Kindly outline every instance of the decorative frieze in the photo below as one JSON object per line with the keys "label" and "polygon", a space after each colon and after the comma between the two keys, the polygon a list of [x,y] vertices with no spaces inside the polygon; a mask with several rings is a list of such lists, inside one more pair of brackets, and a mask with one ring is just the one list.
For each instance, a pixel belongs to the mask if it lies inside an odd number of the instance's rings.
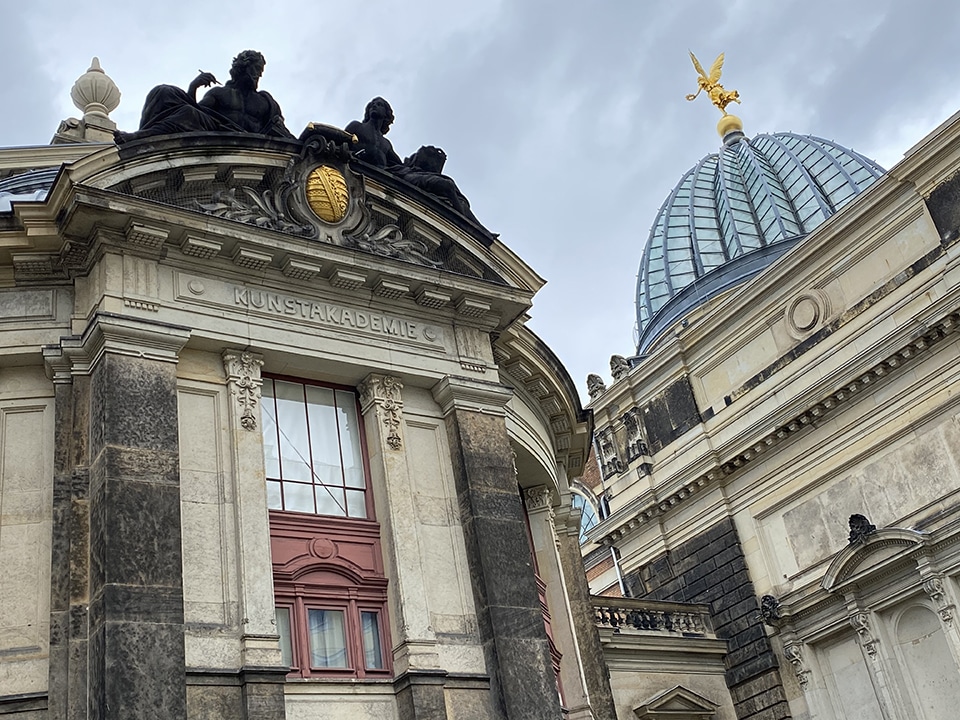
{"label": "decorative frieze", "polygon": [[371,374],[359,386],[361,404],[365,413],[371,404],[375,404],[385,426],[387,430],[386,443],[392,450],[401,450],[403,446],[403,440],[400,432],[403,406],[401,397],[402,381],[394,376]]}
{"label": "decorative frieze", "polygon": [[245,430],[254,431],[258,428],[257,410],[261,397],[262,378],[261,377],[262,357],[256,354],[248,352],[240,352],[228,350],[223,353],[223,360],[229,391],[236,399],[240,409],[240,424]]}
{"label": "decorative frieze", "polygon": [[644,455],[649,455],[649,451],[643,435],[643,428],[639,408],[633,408],[622,416],[622,420],[626,433],[626,440],[627,462],[631,462]]}

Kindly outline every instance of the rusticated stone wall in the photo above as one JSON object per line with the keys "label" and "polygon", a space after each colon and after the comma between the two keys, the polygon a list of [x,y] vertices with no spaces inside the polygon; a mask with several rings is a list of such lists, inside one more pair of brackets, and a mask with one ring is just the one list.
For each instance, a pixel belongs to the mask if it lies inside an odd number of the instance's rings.
{"label": "rusticated stone wall", "polygon": [[709,604],[716,634],[727,641],[728,649],[725,678],[740,720],[784,720],[791,717],[781,681],[777,659],[770,645],[761,619],[758,599],[748,573],[743,551],[732,519],[726,519],[625,578],[631,596],[678,602]]}

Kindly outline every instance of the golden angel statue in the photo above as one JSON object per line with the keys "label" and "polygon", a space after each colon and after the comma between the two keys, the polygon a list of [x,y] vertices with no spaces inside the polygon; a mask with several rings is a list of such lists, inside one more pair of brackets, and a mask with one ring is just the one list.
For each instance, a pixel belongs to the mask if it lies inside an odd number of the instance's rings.
{"label": "golden angel statue", "polygon": [[690,52],[692,62],[699,75],[698,80],[698,89],[696,93],[685,95],[688,101],[694,100],[702,90],[706,92],[712,102],[723,114],[727,115],[725,108],[732,102],[740,103],[739,94],[737,90],[726,91],[719,82],[724,61],[724,53],[720,54],[714,62],[708,76],[694,54]]}

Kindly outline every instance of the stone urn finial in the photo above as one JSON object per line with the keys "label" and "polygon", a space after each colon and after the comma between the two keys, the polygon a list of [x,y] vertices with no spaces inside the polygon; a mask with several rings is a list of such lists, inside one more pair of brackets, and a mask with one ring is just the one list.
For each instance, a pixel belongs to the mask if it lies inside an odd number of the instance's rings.
{"label": "stone urn finial", "polygon": [[113,80],[105,74],[97,57],[93,57],[91,65],[87,72],[80,76],[71,89],[71,97],[76,107],[84,112],[84,121],[102,125],[106,121],[111,122],[108,117],[110,112],[117,108],[120,102],[121,94]]}

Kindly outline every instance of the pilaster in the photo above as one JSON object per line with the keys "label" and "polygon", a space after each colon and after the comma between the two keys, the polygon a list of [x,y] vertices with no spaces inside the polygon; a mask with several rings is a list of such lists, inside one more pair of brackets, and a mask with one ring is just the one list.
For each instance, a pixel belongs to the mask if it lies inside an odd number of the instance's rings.
{"label": "pilaster", "polygon": [[[44,355],[56,389],[55,523],[52,608],[53,642],[51,717],[104,719],[135,717],[147,719],[186,718],[177,404],[175,367],[179,351],[190,336],[187,328],[103,313],[95,314],[81,337],[64,338],[58,346],[45,348]],[[67,576],[55,577],[66,568]]]}
{"label": "pilaster", "polygon": [[525,522],[513,462],[513,455],[505,420],[505,407],[513,393],[500,384],[447,376],[435,386],[432,393],[444,412],[481,638],[491,682],[494,703],[508,720],[555,720],[561,712],[530,554]]}
{"label": "pilaster", "polygon": [[446,719],[443,683],[445,672],[440,668],[435,634],[431,624],[425,584],[429,575],[423,566],[414,494],[404,449],[402,383],[399,378],[381,374],[370,374],[359,384],[360,402],[365,425],[375,503],[383,532],[385,561],[391,581],[390,606],[393,639],[395,644],[394,665],[401,720]]}
{"label": "pilaster", "polygon": [[261,369],[264,363],[262,356],[248,351],[228,349],[221,353],[229,398],[230,445],[233,451],[233,475],[238,549],[240,615],[242,619],[241,650],[243,664],[240,675],[245,720],[282,720],[285,716],[283,689],[287,668],[283,665],[276,626],[269,521],[268,517],[260,406],[262,387]]}

